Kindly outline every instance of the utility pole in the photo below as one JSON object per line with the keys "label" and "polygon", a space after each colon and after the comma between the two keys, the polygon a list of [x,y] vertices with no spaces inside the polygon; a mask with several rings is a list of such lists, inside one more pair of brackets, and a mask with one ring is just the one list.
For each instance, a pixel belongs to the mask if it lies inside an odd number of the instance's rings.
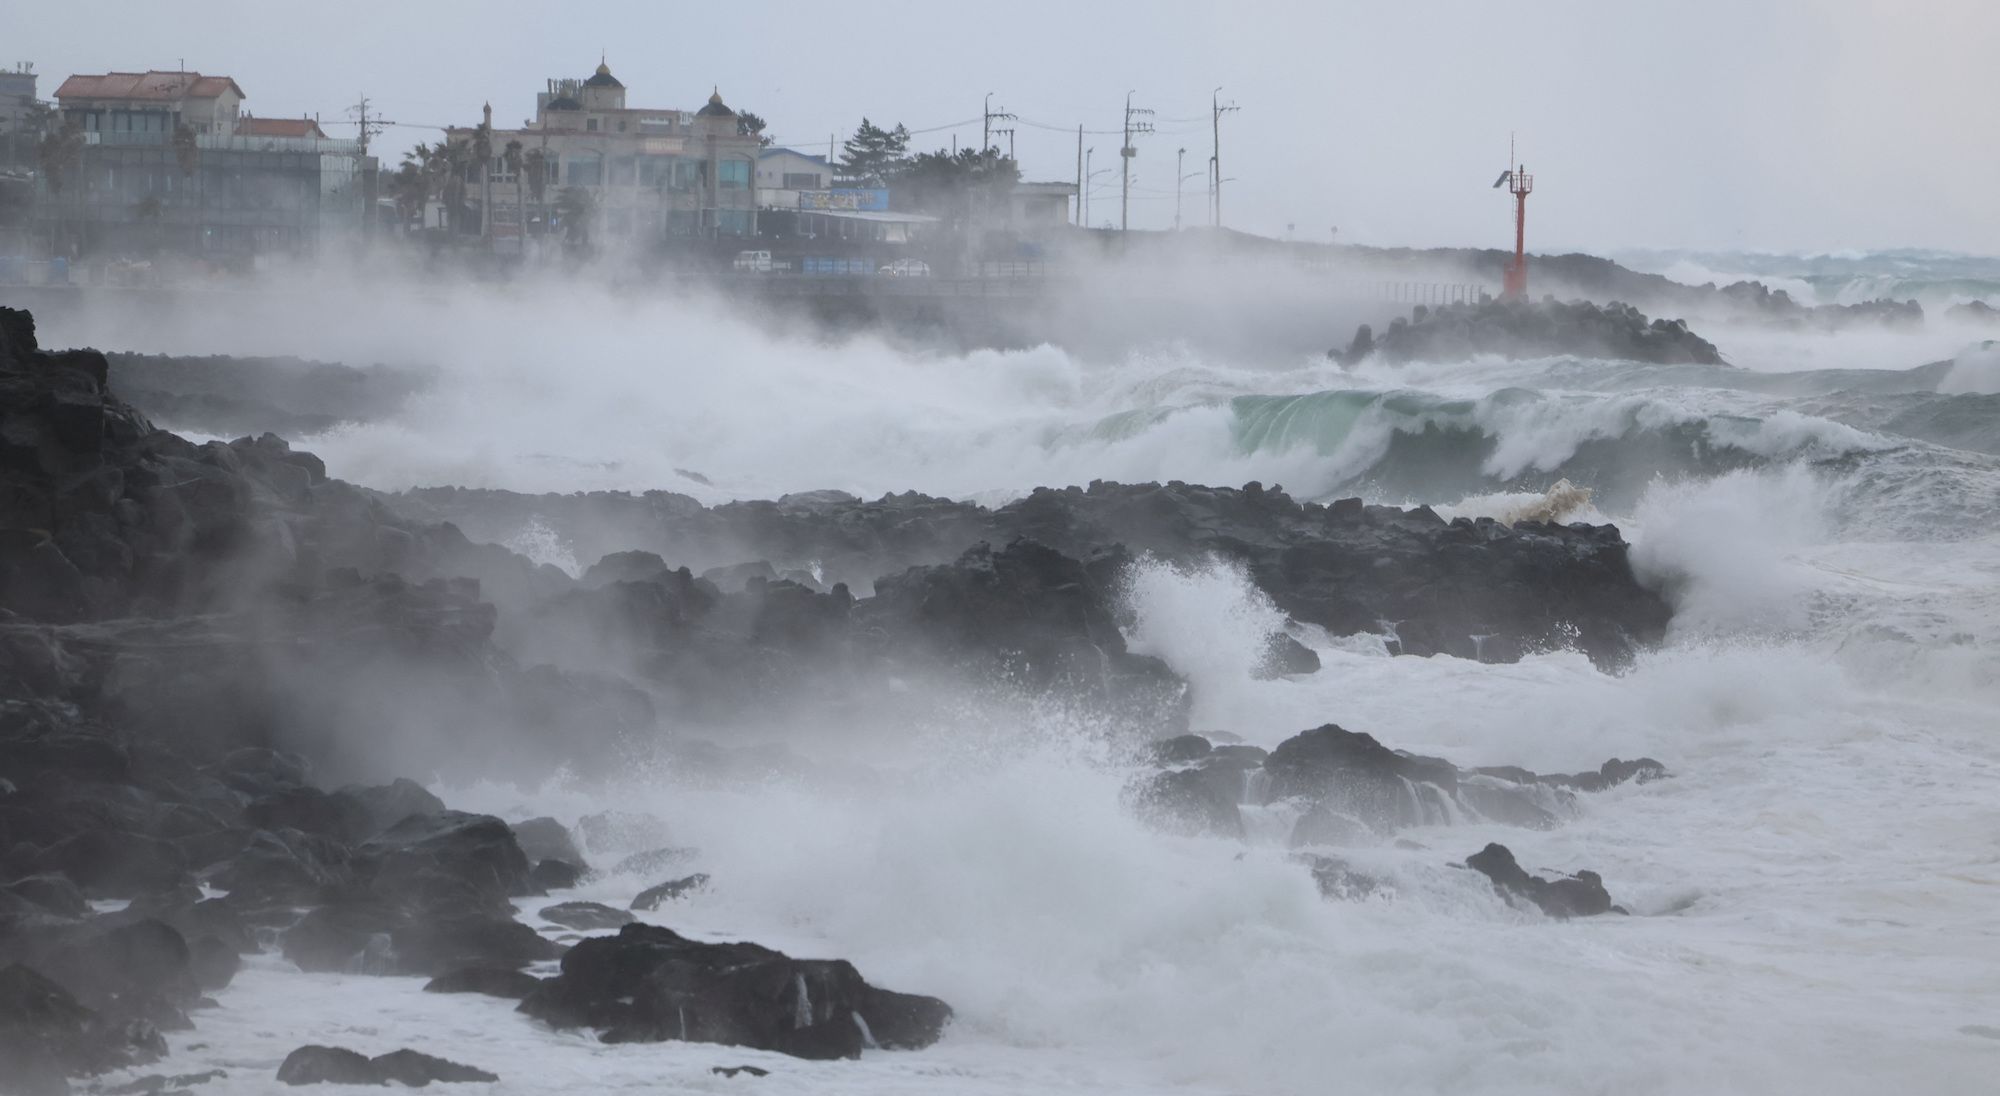
{"label": "utility pole", "polygon": [[1121,232],[1129,231],[1129,211],[1130,163],[1137,153],[1131,142],[1134,135],[1152,132],[1153,126],[1148,122],[1133,123],[1134,115],[1153,115],[1153,110],[1132,107],[1131,99],[1134,92],[1128,91],[1124,114],[1123,141],[1121,152],[1122,171],[1121,176]]}
{"label": "utility pole", "polygon": [[[366,241],[372,221],[372,198],[366,182],[366,161],[371,140],[382,132],[384,126],[394,124],[377,117],[371,120],[369,113],[370,103],[364,92],[359,95],[357,105],[351,109],[358,115],[358,156],[355,175],[355,185],[359,192],[360,221],[359,228],[362,240]],[[378,169],[376,180],[378,191],[380,174]]]}
{"label": "utility pole", "polygon": [[991,124],[995,121],[1016,121],[1016,115],[1004,111],[996,112],[991,110],[990,102],[993,92],[987,92],[983,109],[983,135],[980,151],[982,155],[993,146],[993,136],[1003,133],[1010,137],[1010,158],[1012,158],[1012,129],[995,130]]}
{"label": "utility pole", "polygon": [[1085,167],[1084,159],[1083,126],[1079,123],[1077,135],[1077,163],[1076,167],[1077,187],[1076,224],[1083,225],[1083,209],[1082,205]]}
{"label": "utility pole", "polygon": [[1212,93],[1212,128],[1213,154],[1211,160],[1213,176],[1213,226],[1219,228],[1223,225],[1222,186],[1223,177],[1220,165],[1219,140],[1219,122],[1222,114],[1240,109],[1234,105],[1222,105],[1219,101],[1220,85]]}
{"label": "utility pole", "polygon": [[364,93],[359,96],[359,103],[350,109],[358,114],[359,124],[359,154],[365,158],[368,154],[368,148],[372,138],[381,134],[383,127],[394,123],[376,117],[372,122],[369,115],[370,102]]}

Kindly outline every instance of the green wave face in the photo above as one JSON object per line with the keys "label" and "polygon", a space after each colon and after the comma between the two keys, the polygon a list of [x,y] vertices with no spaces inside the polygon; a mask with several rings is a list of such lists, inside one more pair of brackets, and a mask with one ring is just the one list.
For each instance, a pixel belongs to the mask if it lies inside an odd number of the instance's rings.
{"label": "green wave face", "polygon": [[[1356,425],[1373,410],[1398,421],[1398,428],[1417,427],[1428,421],[1469,418],[1476,406],[1476,401],[1447,399],[1414,391],[1375,392],[1360,390],[1332,390],[1292,396],[1243,396],[1232,399],[1232,439],[1240,453],[1249,454],[1309,448],[1322,455],[1332,455],[1351,434]],[[1497,399],[1514,392],[1538,399],[1524,390],[1506,390],[1489,398]]]}

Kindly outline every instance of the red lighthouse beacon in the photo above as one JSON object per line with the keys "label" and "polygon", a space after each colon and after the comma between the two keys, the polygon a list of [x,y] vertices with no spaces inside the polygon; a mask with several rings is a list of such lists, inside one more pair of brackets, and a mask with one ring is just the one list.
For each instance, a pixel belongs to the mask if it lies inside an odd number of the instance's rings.
{"label": "red lighthouse beacon", "polygon": [[1513,162],[1513,145],[1510,140],[1510,169],[1502,173],[1493,185],[1496,190],[1504,184],[1515,198],[1516,208],[1515,224],[1516,232],[1514,258],[1504,272],[1502,299],[1523,300],[1527,292],[1527,269],[1525,253],[1525,218],[1526,200],[1533,187],[1533,176],[1525,172],[1524,167]]}

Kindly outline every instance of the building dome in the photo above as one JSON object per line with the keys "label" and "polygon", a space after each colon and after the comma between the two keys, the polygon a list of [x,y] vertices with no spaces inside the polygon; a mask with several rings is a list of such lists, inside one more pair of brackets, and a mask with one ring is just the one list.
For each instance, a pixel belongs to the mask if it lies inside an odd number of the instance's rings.
{"label": "building dome", "polygon": [[725,105],[718,89],[711,96],[706,105],[697,112],[699,117],[735,117],[735,112]]}
{"label": "building dome", "polygon": [[613,76],[606,62],[601,61],[594,74],[584,82],[584,86],[594,88],[602,87],[619,88],[623,87],[622,83]]}

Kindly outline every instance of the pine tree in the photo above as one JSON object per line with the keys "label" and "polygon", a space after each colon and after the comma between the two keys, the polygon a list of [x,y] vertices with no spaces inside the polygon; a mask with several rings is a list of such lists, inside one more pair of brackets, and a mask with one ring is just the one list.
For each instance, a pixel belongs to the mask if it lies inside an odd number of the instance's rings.
{"label": "pine tree", "polygon": [[864,117],[854,135],[844,143],[840,168],[844,179],[853,186],[882,187],[908,164],[907,150],[910,134],[901,123],[892,130],[883,130]]}

